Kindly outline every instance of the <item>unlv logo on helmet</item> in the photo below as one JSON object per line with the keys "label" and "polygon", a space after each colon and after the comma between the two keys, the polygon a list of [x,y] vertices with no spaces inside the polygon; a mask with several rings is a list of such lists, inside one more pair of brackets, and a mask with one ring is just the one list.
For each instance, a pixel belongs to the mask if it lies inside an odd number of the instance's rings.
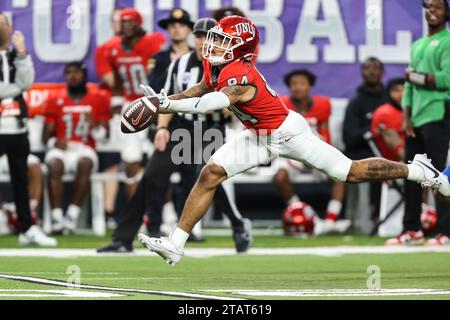
{"label": "unlv logo on helmet", "polygon": [[203,47],[203,57],[209,61],[211,65],[221,65],[240,59],[246,59],[250,60],[253,56],[259,41],[259,34],[257,28],[251,21],[246,18],[238,16],[228,16],[219,21],[217,25],[208,31],[205,43]]}
{"label": "unlv logo on helmet", "polygon": [[239,36],[242,34],[247,32],[253,34],[251,35],[255,36],[256,30],[254,26],[248,23],[237,23],[235,27],[236,31],[236,35]]}

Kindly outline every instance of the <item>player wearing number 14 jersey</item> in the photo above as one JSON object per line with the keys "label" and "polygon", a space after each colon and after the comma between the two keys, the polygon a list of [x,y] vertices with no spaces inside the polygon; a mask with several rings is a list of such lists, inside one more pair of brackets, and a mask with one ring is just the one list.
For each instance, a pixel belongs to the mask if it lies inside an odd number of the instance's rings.
{"label": "player wearing number 14 jersey", "polygon": [[[96,88],[86,86],[87,72],[85,65],[78,62],[66,64],[65,73],[67,87],[51,94],[44,109],[45,121],[44,142],[49,148],[45,158],[49,173],[49,180],[50,202],[52,210],[52,224],[54,232],[73,231],[76,227],[81,205],[89,188],[89,180],[91,172],[95,171],[98,163],[97,155],[94,149],[96,140],[103,140],[107,138],[107,125],[110,118],[110,112],[109,108],[110,100],[109,94]],[[75,174],[73,197],[65,217],[63,217],[63,187],[62,176],[65,172]]]}
{"label": "player wearing number 14 jersey", "polygon": [[[412,163],[407,165],[380,158],[375,158],[352,161],[335,148],[314,135],[307,122],[299,113],[288,110],[282,101],[266,82],[251,61],[259,40],[257,27],[245,17],[231,16],[221,19],[216,26],[208,31],[203,54],[206,61],[203,81],[179,94],[167,97],[163,91],[158,96],[160,101],[159,112],[203,113],[229,107],[247,128],[227,142],[213,154],[208,163],[202,170],[198,179],[187,200],[177,227],[168,238],[151,238],[143,234],[139,234],[139,239],[147,248],[163,257],[168,263],[175,264],[181,260],[185,243],[193,227],[205,214],[211,203],[216,187],[228,178],[254,167],[268,162],[278,156],[300,161],[325,173],[334,180],[352,183],[402,178],[417,182],[450,195],[450,186],[447,177],[437,171],[425,155],[416,155]],[[156,96],[155,92],[149,87],[144,87],[146,96]]]}

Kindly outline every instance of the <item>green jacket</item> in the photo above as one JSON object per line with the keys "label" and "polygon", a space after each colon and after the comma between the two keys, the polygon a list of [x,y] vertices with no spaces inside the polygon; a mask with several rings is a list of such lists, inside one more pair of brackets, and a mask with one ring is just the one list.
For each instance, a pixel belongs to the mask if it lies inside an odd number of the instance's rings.
{"label": "green jacket", "polygon": [[443,120],[445,112],[445,102],[450,100],[450,30],[446,29],[441,32],[432,36],[426,36],[416,41],[413,45],[411,51],[411,66],[415,71],[435,75],[437,90],[432,90],[415,85],[410,83],[406,83],[402,103],[403,108],[411,107],[411,119],[414,127],[418,127],[431,122]]}

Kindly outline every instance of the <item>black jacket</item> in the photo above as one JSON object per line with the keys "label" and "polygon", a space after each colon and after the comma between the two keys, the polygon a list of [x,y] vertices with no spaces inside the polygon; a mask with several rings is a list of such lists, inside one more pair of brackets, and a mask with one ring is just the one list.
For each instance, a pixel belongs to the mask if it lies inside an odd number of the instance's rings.
{"label": "black jacket", "polygon": [[346,147],[346,155],[352,159],[355,160],[374,156],[367,142],[364,138],[364,134],[370,131],[372,116],[375,109],[386,102],[387,102],[387,97],[384,90],[377,92],[369,91],[365,86],[360,86],[357,90],[356,94],[350,101],[346,110],[343,128],[343,141]]}

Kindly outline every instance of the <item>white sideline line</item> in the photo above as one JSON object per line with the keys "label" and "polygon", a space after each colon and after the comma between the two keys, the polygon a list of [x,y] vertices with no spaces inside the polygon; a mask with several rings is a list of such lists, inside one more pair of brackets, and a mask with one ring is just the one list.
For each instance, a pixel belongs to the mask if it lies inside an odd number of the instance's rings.
{"label": "white sideline line", "polygon": [[[433,252],[442,253],[450,253],[450,246],[444,247],[437,247],[425,246],[415,247],[385,246],[340,246],[338,247],[318,247],[296,248],[254,248],[250,249],[247,255],[257,256],[262,255],[304,255],[327,256],[337,256],[349,254],[392,254],[425,253]],[[145,249],[136,249],[133,253],[119,254],[99,254],[93,249],[64,249],[60,248],[52,249],[42,249],[34,248],[32,249],[0,249],[0,257],[38,257],[61,258],[84,257],[119,257],[142,256],[156,256],[156,254],[152,253]],[[185,256],[197,258],[206,258],[218,256],[232,256],[236,255],[236,251],[231,248],[187,248],[185,251]]]}
{"label": "white sideline line", "polygon": [[226,293],[236,294],[234,295],[255,296],[288,297],[355,297],[362,296],[366,297],[377,296],[401,296],[424,295],[450,295],[450,290],[434,289],[404,288],[402,289],[376,289],[372,290],[368,289],[334,289],[324,290],[320,289],[316,290],[243,290],[239,289],[229,290],[198,290],[203,292]]}
{"label": "white sideline line", "polygon": [[45,285],[64,287],[68,288],[97,290],[119,292],[148,294],[152,295],[169,296],[180,298],[207,299],[205,300],[243,300],[234,298],[219,296],[199,294],[180,292],[150,290],[120,288],[100,286],[77,284],[70,283],[62,281],[45,279],[41,278],[31,277],[18,276],[14,275],[0,274],[0,278],[11,280],[35,283]]}
{"label": "white sideline line", "polygon": [[121,294],[98,292],[85,291],[77,290],[63,290],[59,289],[55,290],[48,290],[26,289],[0,289],[0,297],[37,297],[41,298],[46,297],[66,297],[89,298],[102,298],[125,297]]}

